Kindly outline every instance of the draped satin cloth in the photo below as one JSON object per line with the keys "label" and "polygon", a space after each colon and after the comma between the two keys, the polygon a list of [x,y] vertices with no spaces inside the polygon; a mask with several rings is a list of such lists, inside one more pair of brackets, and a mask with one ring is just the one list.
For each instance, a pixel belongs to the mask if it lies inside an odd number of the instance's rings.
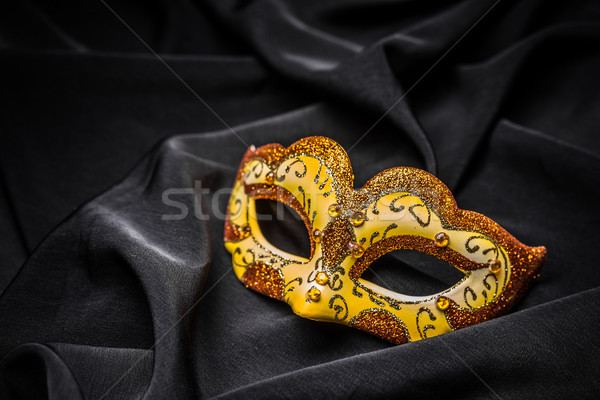
{"label": "draped satin cloth", "polygon": [[[596,1],[293,1],[89,1],[46,2],[33,0],[0,5],[1,165],[0,206],[0,397],[65,399],[260,398],[490,398],[513,399],[594,398],[600,390],[600,277],[597,252],[600,235],[600,4]],[[488,215],[527,245],[546,245],[549,254],[541,275],[516,309],[504,317],[428,340],[394,346],[355,329],[298,318],[287,305],[246,290],[231,272],[231,258],[223,246],[223,217],[230,185],[247,144],[286,144],[314,134],[332,137],[349,151],[358,187],[384,168],[414,166],[433,172],[451,188],[460,207]],[[439,279],[414,265],[389,256],[386,266],[393,288],[416,290]],[[139,38],[162,57],[153,55]]]}

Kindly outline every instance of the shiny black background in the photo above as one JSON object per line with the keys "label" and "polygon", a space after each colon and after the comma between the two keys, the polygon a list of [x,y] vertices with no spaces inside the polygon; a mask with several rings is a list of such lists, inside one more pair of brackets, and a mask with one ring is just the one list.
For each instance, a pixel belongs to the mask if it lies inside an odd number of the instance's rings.
{"label": "shiny black background", "polygon": [[[277,398],[594,398],[600,390],[600,288],[598,245],[600,241],[600,4],[596,1],[357,1],[68,1],[44,1],[2,2],[0,12],[0,398]],[[284,304],[244,289],[231,272],[231,258],[221,243],[226,196],[218,190],[229,187],[247,145],[278,142],[284,145],[313,134],[332,137],[349,151],[358,186],[383,169],[404,164],[429,170],[450,186],[460,206],[489,216],[526,244],[547,246],[548,258],[541,275],[519,306],[505,317],[436,338],[395,346],[350,328],[300,319]],[[393,257],[388,275],[394,284],[431,285],[437,278]],[[186,204],[191,213],[181,220],[164,220],[178,210],[162,201],[165,190],[182,190],[171,198]],[[193,186],[210,190],[199,199],[208,220],[195,218]]]}

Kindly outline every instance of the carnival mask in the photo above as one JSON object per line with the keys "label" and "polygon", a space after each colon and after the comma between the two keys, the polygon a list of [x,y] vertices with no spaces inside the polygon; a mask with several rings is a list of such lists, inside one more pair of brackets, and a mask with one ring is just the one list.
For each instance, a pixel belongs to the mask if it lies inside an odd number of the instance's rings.
{"label": "carnival mask", "polygon": [[[388,169],[378,174],[357,191],[353,187],[354,175],[347,155],[340,145],[325,137],[308,137],[286,148],[273,144],[248,149],[241,163],[230,200],[225,228],[225,247],[231,253],[235,274],[248,288],[288,303],[297,315],[310,319],[345,324],[371,333],[396,344],[400,344],[442,334],[485,321],[506,313],[522,296],[539,272],[545,258],[546,248],[525,246],[490,219],[480,214],[459,209],[449,189],[439,180],[425,171],[406,167]],[[394,292],[360,278],[371,263],[386,253],[403,249],[414,250],[431,255],[450,264],[465,274],[464,278],[451,287],[434,295],[416,297]],[[256,199],[269,199],[283,203],[299,213],[310,235],[311,256],[307,259],[281,250],[266,240],[257,221]]]}

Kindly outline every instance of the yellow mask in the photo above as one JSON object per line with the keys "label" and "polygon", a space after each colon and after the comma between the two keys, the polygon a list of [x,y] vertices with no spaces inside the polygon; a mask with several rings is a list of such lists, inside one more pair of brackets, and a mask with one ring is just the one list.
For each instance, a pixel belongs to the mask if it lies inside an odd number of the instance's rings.
{"label": "yellow mask", "polygon": [[[248,288],[288,303],[296,314],[313,320],[334,322],[355,327],[397,344],[423,339],[482,322],[505,313],[520,299],[540,270],[546,255],[546,248],[525,246],[490,219],[480,214],[459,209],[449,189],[433,175],[418,169],[401,167],[385,170],[370,180],[361,189],[353,190],[353,172],[347,155],[340,145],[325,137],[308,137],[286,148],[273,144],[248,149],[241,163],[229,202],[225,233],[225,247],[231,253],[235,274]],[[435,295],[416,297],[393,292],[360,277],[374,260],[389,252],[400,249],[416,250],[444,260],[464,273],[465,277],[453,286]],[[269,199],[284,203],[299,214],[310,233],[311,255],[308,259],[284,252],[267,241],[261,232],[257,219],[255,199]]]}

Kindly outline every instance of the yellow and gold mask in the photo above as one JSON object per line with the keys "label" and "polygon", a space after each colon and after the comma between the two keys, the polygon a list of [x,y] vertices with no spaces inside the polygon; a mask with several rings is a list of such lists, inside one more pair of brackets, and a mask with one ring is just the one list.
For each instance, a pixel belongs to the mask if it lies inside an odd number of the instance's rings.
{"label": "yellow and gold mask", "polygon": [[[399,344],[434,336],[482,322],[505,313],[520,299],[540,270],[545,258],[546,248],[525,246],[490,219],[480,214],[459,209],[449,189],[433,175],[418,169],[403,167],[388,169],[378,174],[357,191],[353,187],[354,175],[347,155],[340,145],[325,137],[308,137],[286,148],[273,144],[248,149],[241,163],[229,202],[225,233],[225,247],[231,253],[235,274],[248,288],[288,303],[297,315],[315,320],[341,323],[369,332],[393,343]],[[464,273],[464,278],[453,286],[435,295],[416,297],[393,292],[360,277],[374,260],[389,252],[401,249],[416,250],[444,260]],[[310,233],[311,255],[308,259],[284,252],[266,240],[258,224],[256,199],[269,199],[284,203],[299,214]]]}

